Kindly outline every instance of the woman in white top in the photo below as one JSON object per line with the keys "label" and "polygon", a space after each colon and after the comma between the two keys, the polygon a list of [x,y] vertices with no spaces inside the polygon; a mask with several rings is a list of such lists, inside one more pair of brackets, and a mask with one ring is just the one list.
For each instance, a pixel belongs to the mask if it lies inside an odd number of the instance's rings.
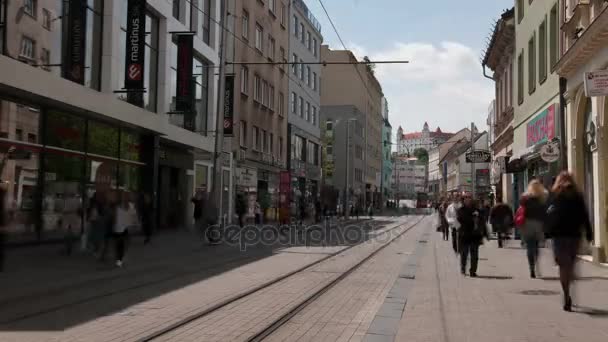
{"label": "woman in white top", "polygon": [[123,193],[121,204],[116,209],[116,219],[113,228],[113,233],[116,244],[116,264],[118,267],[122,267],[125,250],[126,241],[128,234],[128,228],[137,225],[137,215],[136,211],[130,203],[127,193]]}

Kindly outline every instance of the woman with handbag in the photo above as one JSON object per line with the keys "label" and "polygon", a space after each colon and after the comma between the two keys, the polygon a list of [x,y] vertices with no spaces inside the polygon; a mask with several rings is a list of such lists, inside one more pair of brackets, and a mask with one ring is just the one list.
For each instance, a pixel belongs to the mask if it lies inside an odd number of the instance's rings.
{"label": "woman with handbag", "polygon": [[546,213],[547,193],[543,185],[537,180],[532,180],[529,184],[526,192],[520,201],[520,208],[517,210],[515,222],[521,232],[523,241],[525,242],[530,273],[531,278],[536,278],[536,272],[539,253],[539,242],[543,240],[544,236],[544,226],[546,219]]}

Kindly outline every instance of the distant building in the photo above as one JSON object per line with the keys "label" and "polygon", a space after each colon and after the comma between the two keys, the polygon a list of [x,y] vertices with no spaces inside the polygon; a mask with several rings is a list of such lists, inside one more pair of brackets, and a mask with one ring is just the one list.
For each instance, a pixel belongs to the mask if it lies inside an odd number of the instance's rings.
{"label": "distant building", "polygon": [[392,185],[394,196],[397,200],[406,199],[415,199],[418,192],[426,192],[427,186],[427,165],[420,163],[417,158],[407,157],[395,155],[392,176]]}
{"label": "distant building", "polygon": [[446,141],[453,136],[453,133],[444,133],[439,127],[433,132],[430,131],[428,123],[425,122],[421,132],[404,133],[402,127],[399,127],[397,134],[397,142],[398,146],[397,151],[399,155],[403,155],[412,154],[416,148],[422,148],[428,151],[436,147]]}
{"label": "distant building", "polygon": [[393,166],[391,153],[392,149],[392,127],[390,124],[388,117],[389,113],[387,100],[383,97],[382,110],[384,121],[382,136],[383,145],[382,148],[383,157],[382,178],[381,182],[382,194],[382,203],[385,203],[387,199],[392,198],[391,189],[391,182]]}

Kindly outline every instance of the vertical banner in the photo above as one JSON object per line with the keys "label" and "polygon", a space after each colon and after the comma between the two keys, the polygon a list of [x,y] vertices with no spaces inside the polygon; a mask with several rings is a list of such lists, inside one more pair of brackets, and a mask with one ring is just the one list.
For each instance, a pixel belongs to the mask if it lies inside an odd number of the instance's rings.
{"label": "vertical banner", "polygon": [[177,71],[176,94],[176,111],[184,113],[184,128],[191,130],[194,130],[195,116],[193,86],[193,35],[189,34],[177,35]]}
{"label": "vertical banner", "polygon": [[226,75],[225,84],[224,103],[223,124],[224,132],[224,136],[232,136],[233,134],[234,120],[233,122],[234,100],[234,93],[235,75]]}
{"label": "vertical banner", "polygon": [[64,71],[64,77],[69,80],[84,85],[85,79],[85,60],[86,44],[87,10],[86,2],[83,0],[69,0],[68,19],[67,56],[66,65]]}
{"label": "vertical banner", "polygon": [[131,92],[127,92],[127,101],[130,103],[140,107],[144,107],[144,95],[143,97],[144,79],[145,49],[145,24],[146,18],[145,14],[146,6],[146,0],[128,0],[127,7],[127,16],[126,47],[125,51],[126,55],[125,72],[125,89]]}

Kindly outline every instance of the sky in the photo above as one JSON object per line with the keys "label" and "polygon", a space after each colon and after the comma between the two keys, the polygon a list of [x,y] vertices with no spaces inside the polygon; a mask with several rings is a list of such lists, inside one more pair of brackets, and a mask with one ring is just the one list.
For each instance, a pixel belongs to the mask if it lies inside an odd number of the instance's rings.
{"label": "sky", "polygon": [[[421,131],[425,120],[433,131],[439,126],[445,132],[455,132],[475,122],[480,131],[487,130],[486,120],[489,106],[494,96],[494,85],[491,80],[483,77],[480,59],[486,47],[486,38],[490,36],[494,23],[503,11],[513,6],[514,0],[322,0],[347,48],[353,51],[358,58],[369,56],[371,60],[408,60],[410,64],[376,65],[376,75],[382,86],[389,105],[389,120],[395,133],[400,125],[406,132]],[[324,41],[332,49],[343,49],[341,44],[318,0],[304,0],[321,25]]]}

